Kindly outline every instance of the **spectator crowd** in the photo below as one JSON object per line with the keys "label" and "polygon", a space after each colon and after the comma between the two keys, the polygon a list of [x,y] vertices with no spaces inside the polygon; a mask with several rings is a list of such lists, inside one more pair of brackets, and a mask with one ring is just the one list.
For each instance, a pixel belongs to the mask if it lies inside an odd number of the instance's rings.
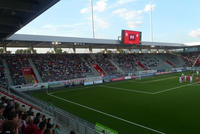
{"label": "spectator crowd", "polygon": [[[125,73],[140,71],[142,68],[138,66],[138,62],[143,65],[147,69],[157,69],[161,64],[165,67],[162,63],[166,60],[176,64],[177,59],[178,55],[166,54],[32,54],[34,55],[26,54],[8,54],[4,55],[0,55],[0,59],[5,59],[8,65],[8,68],[10,72],[14,85],[20,85],[33,83],[33,81],[29,81],[27,77],[25,77],[22,71],[22,67],[32,67],[30,61],[32,61],[36,68],[43,81],[44,82],[48,82],[66,80],[80,78],[84,78],[84,77],[97,75],[94,70],[92,65],[96,64],[104,71],[105,75],[121,74],[121,69]],[[185,62],[185,66],[192,66],[199,55],[198,53],[185,53],[181,55]],[[6,87],[7,87],[8,80],[5,76],[5,69],[2,63],[2,60],[0,60],[0,85]],[[182,64],[178,66],[183,66]]]}
{"label": "spectator crowd", "polygon": [[2,62],[0,58],[0,86],[6,88],[7,88],[8,84],[6,83],[8,83],[7,79],[5,75],[4,67]]}
{"label": "spectator crowd", "polygon": [[197,52],[193,52],[189,53],[182,53],[182,56],[185,62],[185,66],[192,67],[196,61],[198,57],[200,54]]}
{"label": "spectator crowd", "polygon": [[0,134],[61,134],[60,126],[58,124],[54,125],[51,120],[51,118],[49,118],[47,119],[45,115],[43,115],[40,113],[39,112],[35,114],[32,108],[26,109],[25,105],[20,105],[20,104],[15,102],[14,100],[8,99],[4,96],[5,97],[1,97],[0,106]]}

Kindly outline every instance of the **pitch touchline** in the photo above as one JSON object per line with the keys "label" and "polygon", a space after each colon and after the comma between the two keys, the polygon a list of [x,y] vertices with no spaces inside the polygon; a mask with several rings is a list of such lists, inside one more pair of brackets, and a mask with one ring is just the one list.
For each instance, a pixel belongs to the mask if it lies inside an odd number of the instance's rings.
{"label": "pitch touchline", "polygon": [[152,93],[154,94],[158,94],[170,91],[176,89],[189,86],[196,84],[197,83],[191,83],[193,84],[188,84],[176,87],[167,89],[165,90],[160,91]]}
{"label": "pitch touchline", "polygon": [[143,128],[157,133],[162,134],[167,134],[165,133],[164,133],[160,131],[154,129],[141,125],[137,123],[132,122],[116,116],[103,112],[99,110],[94,109],[90,107],[77,103],[63,98],[55,96],[56,95],[48,94],[50,96],[61,100],[75,105],[88,109],[92,111],[94,111],[101,114],[114,118],[130,124]]}
{"label": "pitch touchline", "polygon": [[113,89],[125,91],[138,93],[149,94],[154,94],[152,92],[142,91],[129,89],[122,88],[109,86],[104,85],[100,85],[101,87],[112,88]]}

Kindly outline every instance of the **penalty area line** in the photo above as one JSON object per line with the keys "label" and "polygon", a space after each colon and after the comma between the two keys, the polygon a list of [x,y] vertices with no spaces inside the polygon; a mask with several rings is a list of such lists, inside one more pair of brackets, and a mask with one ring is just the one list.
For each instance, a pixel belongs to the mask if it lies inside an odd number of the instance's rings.
{"label": "penalty area line", "polygon": [[177,76],[172,76],[174,77],[169,77],[160,79],[150,80],[148,82],[148,80],[140,83],[150,83],[162,81],[172,79],[177,78]]}
{"label": "penalty area line", "polygon": [[172,88],[171,88],[164,90],[152,93],[154,94],[158,94],[170,91],[176,89],[178,89],[184,87],[191,86],[196,84],[198,83],[191,83],[193,84],[188,84],[180,86],[179,86]]}
{"label": "penalty area line", "polygon": [[118,120],[131,124],[135,126],[143,128],[149,130],[153,132],[155,132],[159,134],[166,134],[166,133],[153,129],[142,125],[137,123],[132,122],[116,116],[103,112],[99,110],[94,109],[90,107],[77,103],[63,98],[53,95],[49,94],[49,96],[53,97],[66,102],[79,106],[92,111],[105,115],[109,117],[111,117]]}

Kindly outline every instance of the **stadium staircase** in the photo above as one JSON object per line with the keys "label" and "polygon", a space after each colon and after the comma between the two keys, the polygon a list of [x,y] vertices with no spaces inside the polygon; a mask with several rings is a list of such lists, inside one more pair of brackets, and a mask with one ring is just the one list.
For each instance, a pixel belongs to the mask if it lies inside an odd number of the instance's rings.
{"label": "stadium staircase", "polygon": [[[91,64],[92,67],[102,76],[106,75],[107,74],[108,74],[104,69],[100,67],[96,61],[95,57],[92,55],[90,55],[91,59],[95,61],[95,64],[98,65],[94,67],[94,64]],[[97,67],[97,68],[96,69],[96,67]]]}
{"label": "stadium staircase", "polygon": [[181,67],[185,66],[185,63],[182,57],[180,56],[176,57],[178,58],[178,65]]}
{"label": "stadium staircase", "polygon": [[36,68],[35,64],[33,63],[32,59],[29,58],[28,60],[30,65],[31,65],[32,68],[34,73],[35,73],[35,75],[39,83],[42,83],[43,82],[41,77],[37,69]]}
{"label": "stadium staircase", "polygon": [[165,62],[167,60],[166,56],[160,55],[159,54],[158,58],[160,61],[161,66],[163,66],[162,69],[166,70],[170,70],[172,68],[170,64],[169,66],[169,64]]}
{"label": "stadium staircase", "polygon": [[5,59],[2,59],[3,64],[6,78],[8,79],[8,86],[10,86],[14,85],[11,75],[8,65]]}
{"label": "stadium staircase", "polygon": [[125,73],[115,62],[111,59],[108,60],[117,68],[117,72],[120,72],[121,74],[125,74]]}
{"label": "stadium staircase", "polygon": [[171,66],[171,67],[176,68],[176,66],[171,62],[169,60],[165,60],[165,62]]}
{"label": "stadium staircase", "polygon": [[137,65],[143,69],[144,70],[148,70],[147,67],[146,67],[139,61],[138,60]]}
{"label": "stadium staircase", "polygon": [[193,65],[192,66],[192,67],[197,66],[200,64],[200,56],[199,54],[195,61]]}
{"label": "stadium staircase", "polygon": [[90,74],[94,76],[99,76],[99,72],[91,66],[89,64],[82,56],[81,59],[86,65],[87,66],[91,69],[93,74]]}
{"label": "stadium staircase", "polygon": [[97,64],[92,64],[93,68],[100,73],[101,76],[104,76],[106,74],[101,67]]}
{"label": "stadium staircase", "polygon": [[172,54],[174,53],[170,54],[175,56],[175,58],[174,59],[170,59],[170,62],[174,64],[175,66],[176,64],[176,68],[185,66],[185,63],[181,54]]}

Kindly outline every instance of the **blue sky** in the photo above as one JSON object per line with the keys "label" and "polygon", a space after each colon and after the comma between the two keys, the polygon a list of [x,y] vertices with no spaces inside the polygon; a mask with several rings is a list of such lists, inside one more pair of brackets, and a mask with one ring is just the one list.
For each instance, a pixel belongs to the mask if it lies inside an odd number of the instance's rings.
{"label": "blue sky", "polygon": [[[154,41],[163,42],[185,43],[194,42],[200,42],[200,19],[199,15],[200,11],[199,4],[200,6],[200,0],[194,0],[153,0],[153,29]],[[150,41],[150,0],[93,0],[94,4],[95,30],[96,38],[111,39],[116,39],[120,36],[122,28],[123,29],[142,31],[143,36],[142,39],[144,41]],[[34,20],[16,33],[25,34],[50,35],[73,37],[80,37],[91,38],[92,36],[91,23],[90,0],[61,0],[61,1],[41,15]]]}

